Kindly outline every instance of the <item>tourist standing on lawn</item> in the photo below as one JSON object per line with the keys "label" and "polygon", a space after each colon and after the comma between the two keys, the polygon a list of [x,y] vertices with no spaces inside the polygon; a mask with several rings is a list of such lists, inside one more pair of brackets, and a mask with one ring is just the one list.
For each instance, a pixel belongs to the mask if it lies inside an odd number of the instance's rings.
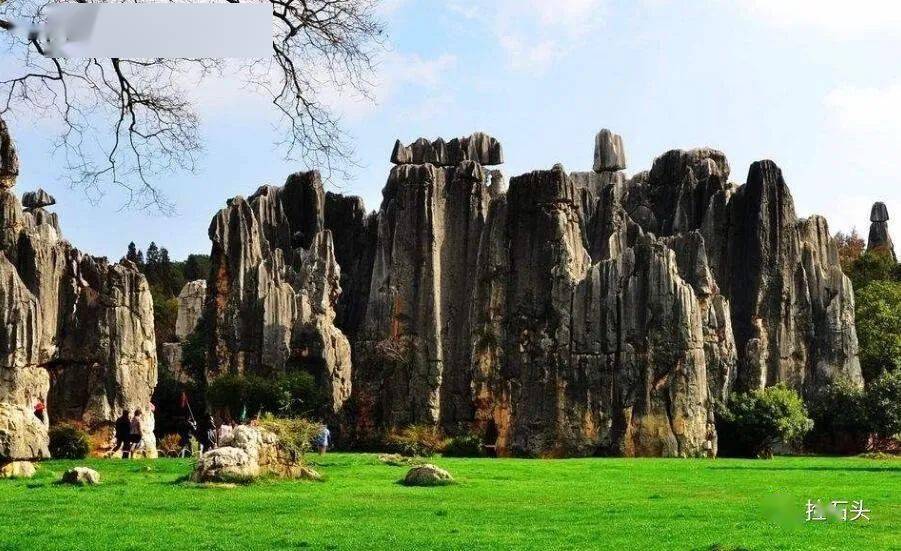
{"label": "tourist standing on lawn", "polygon": [[143,441],[142,411],[140,409],[136,409],[130,423],[130,432],[131,450],[130,448],[131,457],[134,458],[137,450],[143,446]]}
{"label": "tourist standing on lawn", "polygon": [[203,426],[200,429],[199,439],[201,446],[201,454],[216,447],[217,435],[215,421],[212,415],[209,415]]}
{"label": "tourist standing on lawn", "polygon": [[323,424],[322,427],[316,437],[314,442],[319,451],[319,455],[324,455],[331,442],[331,438],[330,431],[327,426]]}
{"label": "tourist standing on lawn", "polygon": [[111,455],[121,450],[122,458],[128,458],[130,445],[131,421],[127,410],[123,410],[121,416],[115,420],[115,445],[110,452]]}

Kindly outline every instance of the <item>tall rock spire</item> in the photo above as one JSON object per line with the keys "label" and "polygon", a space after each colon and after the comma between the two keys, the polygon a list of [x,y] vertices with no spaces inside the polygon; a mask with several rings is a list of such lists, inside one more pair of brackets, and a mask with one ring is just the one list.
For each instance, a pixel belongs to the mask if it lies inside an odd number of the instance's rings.
{"label": "tall rock spire", "polygon": [[881,202],[875,202],[872,208],[870,217],[871,223],[868,239],[867,251],[879,250],[880,251],[888,251],[894,260],[897,260],[892,241],[888,228],[889,215],[886,205]]}

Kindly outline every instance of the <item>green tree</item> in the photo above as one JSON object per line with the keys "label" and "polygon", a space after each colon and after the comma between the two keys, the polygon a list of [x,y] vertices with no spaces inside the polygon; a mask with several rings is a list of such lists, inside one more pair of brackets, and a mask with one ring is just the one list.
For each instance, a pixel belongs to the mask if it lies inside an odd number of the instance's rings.
{"label": "green tree", "polygon": [[883,437],[890,437],[901,434],[901,372],[896,371],[891,373],[885,373],[875,381],[869,385],[866,395],[866,401],[872,432]]}
{"label": "green tree", "polygon": [[898,264],[894,261],[890,255],[880,251],[869,251],[864,253],[851,264],[851,269],[847,274],[852,281],[855,291],[860,291],[872,282],[881,281],[901,281],[901,269]]}
{"label": "green tree", "polygon": [[865,380],[873,381],[886,371],[894,372],[901,368],[901,283],[890,281],[874,281],[865,286],[856,293],[856,324],[859,343],[859,355]]}
{"label": "green tree", "polygon": [[144,261],[143,254],[136,246],[135,242],[130,242],[126,254],[125,259],[130,261],[136,264],[140,268],[142,267]]}
{"label": "green tree", "polygon": [[720,450],[723,455],[733,455],[766,458],[772,458],[774,447],[779,444],[795,445],[813,428],[813,421],[809,419],[802,398],[794,391],[780,384],[746,393],[737,393],[732,395],[724,408],[720,411],[717,427],[720,439]]}
{"label": "green tree", "polygon": [[840,263],[843,271],[848,275],[852,272],[854,262],[861,257],[865,249],[866,244],[862,237],[858,234],[856,228],[852,228],[850,234],[845,234],[841,232],[836,233],[835,238],[838,248]]}
{"label": "green tree", "polygon": [[866,446],[867,438],[872,430],[866,395],[863,388],[849,381],[839,380],[810,394],[805,401],[807,409],[813,422],[813,430],[806,436],[805,447],[812,450],[829,453],[860,453]]}
{"label": "green tree", "polygon": [[205,280],[208,279],[210,268],[210,259],[209,255],[195,254],[190,254],[184,263],[183,270],[185,281],[191,281],[201,279]]}

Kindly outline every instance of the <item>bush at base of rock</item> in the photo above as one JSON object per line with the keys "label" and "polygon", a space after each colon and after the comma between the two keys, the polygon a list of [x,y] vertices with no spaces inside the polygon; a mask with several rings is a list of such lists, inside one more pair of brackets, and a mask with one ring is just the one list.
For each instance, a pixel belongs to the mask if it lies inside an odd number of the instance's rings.
{"label": "bush at base of rock", "polygon": [[431,425],[412,425],[400,430],[394,430],[387,436],[386,443],[388,451],[410,457],[429,457],[444,450],[447,442],[439,428]]}
{"label": "bush at base of rock", "polygon": [[482,440],[478,435],[470,434],[465,434],[453,438],[448,442],[443,452],[443,456],[454,457],[481,457],[486,455],[482,445]]}
{"label": "bush at base of rock", "polygon": [[409,486],[440,486],[454,484],[455,482],[453,478],[449,472],[434,465],[429,464],[413,467],[407,474],[404,479],[403,484]]}
{"label": "bush at base of rock", "polygon": [[65,472],[61,480],[62,483],[82,486],[91,485],[96,485],[100,484],[100,476],[98,472],[92,469],[84,467],[75,467]]}
{"label": "bush at base of rock", "polygon": [[813,428],[813,421],[807,417],[807,411],[801,398],[796,392],[781,384],[747,393],[740,393],[732,395],[717,420],[717,431],[719,435],[720,455],[729,456],[772,458],[775,449],[787,449],[797,444]]}
{"label": "bush at base of rock", "polygon": [[0,478],[32,478],[36,472],[34,465],[30,462],[26,461],[14,461],[1,466],[0,467]]}
{"label": "bush at base of rock", "polygon": [[90,440],[88,434],[74,425],[62,424],[51,428],[49,432],[49,449],[52,457],[56,459],[82,459],[87,456],[90,450]]}

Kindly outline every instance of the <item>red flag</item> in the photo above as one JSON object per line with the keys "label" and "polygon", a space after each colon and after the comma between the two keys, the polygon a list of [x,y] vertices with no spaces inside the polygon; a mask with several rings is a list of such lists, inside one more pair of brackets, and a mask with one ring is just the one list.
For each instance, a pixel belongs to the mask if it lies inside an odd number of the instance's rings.
{"label": "red flag", "polygon": [[181,394],[180,403],[180,407],[185,409],[188,405],[188,398],[184,390]]}

